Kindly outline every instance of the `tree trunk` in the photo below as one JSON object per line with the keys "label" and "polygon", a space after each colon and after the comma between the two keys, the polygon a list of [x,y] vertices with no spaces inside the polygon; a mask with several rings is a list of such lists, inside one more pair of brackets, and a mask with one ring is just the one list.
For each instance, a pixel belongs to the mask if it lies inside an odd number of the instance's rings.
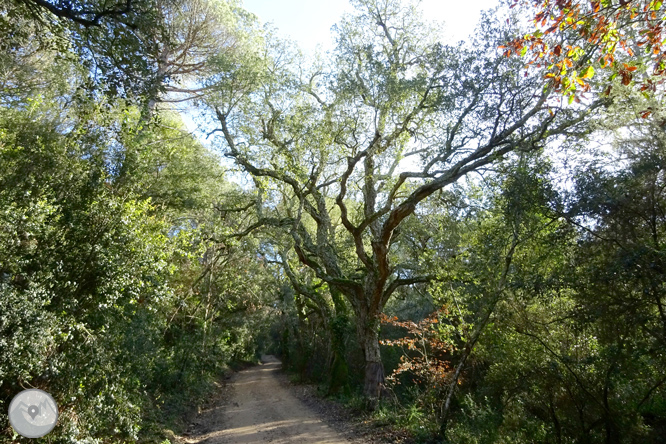
{"label": "tree trunk", "polygon": [[359,319],[360,323],[359,328],[359,341],[363,347],[365,359],[365,371],[364,392],[365,396],[371,399],[379,399],[384,386],[384,369],[380,353],[379,340],[378,317],[374,316],[371,318]]}
{"label": "tree trunk", "polygon": [[349,379],[348,366],[346,358],[345,332],[348,326],[348,317],[344,314],[338,314],[333,318],[329,324],[329,332],[333,357],[330,367],[329,395],[335,394],[341,391],[349,393]]}

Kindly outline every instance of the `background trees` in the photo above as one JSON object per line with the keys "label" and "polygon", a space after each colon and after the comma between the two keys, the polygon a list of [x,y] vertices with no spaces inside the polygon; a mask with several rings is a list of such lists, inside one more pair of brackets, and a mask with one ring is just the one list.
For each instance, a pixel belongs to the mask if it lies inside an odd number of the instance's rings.
{"label": "background trees", "polygon": [[[241,199],[245,193],[229,184],[218,157],[203,147],[200,141],[185,131],[177,115],[163,110],[155,119],[146,119],[140,106],[148,95],[143,85],[124,77],[132,88],[109,94],[116,72],[106,72],[101,85],[89,83],[97,68],[78,64],[82,57],[76,39],[85,37],[88,43],[120,26],[116,37],[121,40],[126,31],[139,38],[146,29],[134,32],[139,23],[124,21],[137,11],[117,17],[100,17],[99,25],[63,22],[37,8],[26,14],[24,4],[3,4],[0,20],[3,24],[0,83],[0,364],[1,442],[16,440],[6,418],[8,403],[21,388],[36,387],[52,392],[60,407],[59,427],[49,437],[55,442],[98,442],[112,440],[161,440],[163,427],[175,428],[192,401],[208,393],[213,380],[233,362],[253,360],[269,303],[273,277],[265,264],[252,256],[257,244],[249,240],[218,245],[211,240],[215,233],[235,230],[239,218],[220,218],[214,207]],[[130,51],[113,39],[92,50]],[[140,64],[113,67],[131,69],[146,82],[151,81]],[[247,285],[231,285],[241,273],[249,278]]]}
{"label": "background trees", "polygon": [[89,73],[88,86],[107,93],[135,99],[144,98],[155,91],[156,81],[157,38],[163,32],[165,24],[157,14],[156,2],[149,0],[136,0],[112,2],[77,2],[20,0],[4,3],[2,7],[2,31],[9,44],[17,36],[28,36],[33,40],[32,44],[44,49],[49,48],[59,55],[77,59]]}

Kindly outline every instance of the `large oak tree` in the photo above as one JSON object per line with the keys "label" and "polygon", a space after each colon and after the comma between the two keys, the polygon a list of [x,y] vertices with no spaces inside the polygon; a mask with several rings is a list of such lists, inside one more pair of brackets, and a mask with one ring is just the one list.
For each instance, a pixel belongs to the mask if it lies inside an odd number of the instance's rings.
{"label": "large oak tree", "polygon": [[433,277],[405,267],[394,254],[401,226],[429,197],[467,175],[486,169],[512,152],[536,150],[549,140],[576,130],[590,110],[600,104],[574,108],[563,106],[538,75],[522,74],[523,61],[505,57],[497,47],[512,36],[510,28],[489,17],[469,46],[447,46],[435,41],[436,32],[420,20],[417,6],[392,0],[355,0],[356,13],[343,18],[337,28],[337,47],[329,60],[307,66],[281,45],[275,45],[268,36],[266,46],[255,54],[256,63],[239,68],[229,63],[217,78],[220,85],[208,101],[220,124],[215,130],[226,154],[253,178],[264,201],[264,214],[252,226],[266,224],[279,225],[291,236],[291,246],[301,263],[332,289],[345,297],[354,311],[358,338],[365,354],[365,394],[373,399],[380,395],[384,376],[379,344],[379,320],[384,306],[398,288],[430,281]]}

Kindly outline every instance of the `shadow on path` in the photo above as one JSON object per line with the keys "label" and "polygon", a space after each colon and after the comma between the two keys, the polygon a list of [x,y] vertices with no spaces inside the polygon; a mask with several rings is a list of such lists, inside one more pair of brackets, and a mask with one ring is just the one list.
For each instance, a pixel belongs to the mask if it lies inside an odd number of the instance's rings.
{"label": "shadow on path", "polygon": [[277,375],[282,363],[272,355],[262,356],[262,364],[239,372],[230,381],[231,395],[225,405],[219,405],[205,412],[200,423],[207,433],[196,436],[191,436],[188,442],[206,444],[250,444],[261,443],[284,444],[298,443],[319,444],[340,444],[349,442],[328,426],[310,409],[294,396]]}

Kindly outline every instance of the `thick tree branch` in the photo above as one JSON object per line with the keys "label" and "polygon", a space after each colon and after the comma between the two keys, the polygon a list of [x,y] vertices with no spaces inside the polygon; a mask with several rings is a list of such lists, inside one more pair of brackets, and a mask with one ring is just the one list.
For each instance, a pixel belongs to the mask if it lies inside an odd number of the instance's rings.
{"label": "thick tree branch", "polygon": [[434,280],[437,277],[433,275],[426,275],[410,278],[398,278],[392,281],[387,287],[383,294],[382,299],[381,305],[383,306],[387,303],[389,299],[396,289],[402,286],[413,285],[419,283],[428,283]]}
{"label": "thick tree branch", "polygon": [[132,0],[126,0],[117,4],[110,8],[104,8],[97,10],[76,8],[69,2],[64,2],[60,1],[56,3],[45,0],[18,0],[32,9],[39,8],[48,11],[57,17],[67,19],[86,27],[95,27],[99,26],[102,19],[107,18],[111,18],[133,29],[133,25],[120,19],[133,11]]}

